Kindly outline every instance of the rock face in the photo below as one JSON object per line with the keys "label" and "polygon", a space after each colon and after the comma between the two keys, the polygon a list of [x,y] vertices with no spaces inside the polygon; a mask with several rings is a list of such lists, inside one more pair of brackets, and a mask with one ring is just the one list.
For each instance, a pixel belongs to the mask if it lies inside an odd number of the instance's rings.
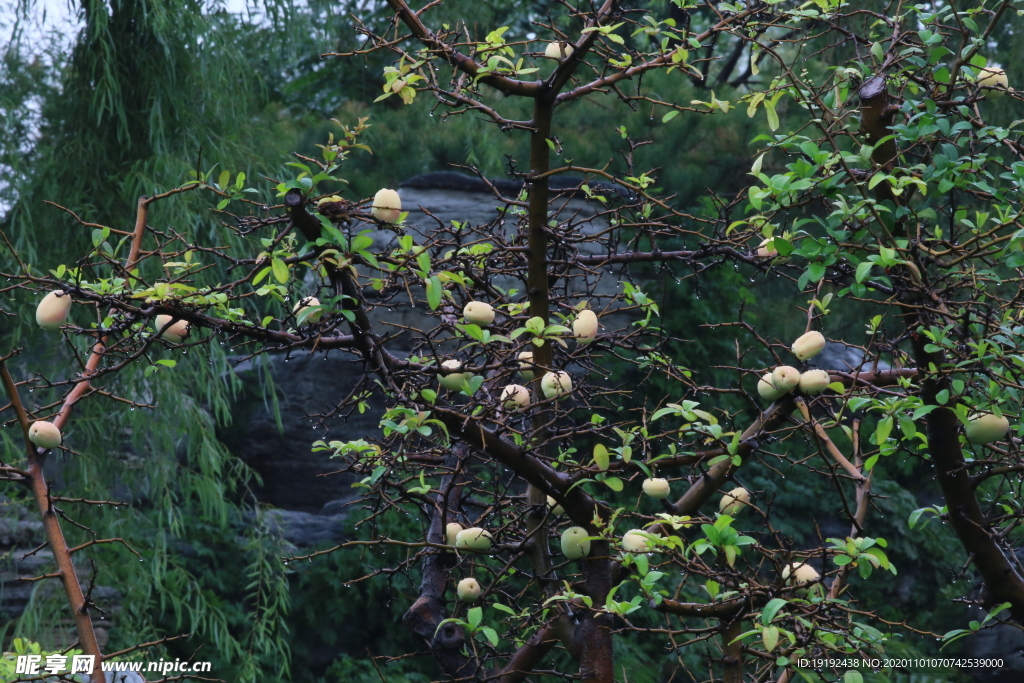
{"label": "rock face", "polygon": [[[310,416],[330,411],[333,402],[347,395],[360,379],[363,367],[347,354],[334,351],[326,357],[322,354],[268,357],[269,371],[277,387],[283,431],[279,431],[271,411],[262,398],[261,371],[247,360],[235,368],[246,387],[243,399],[233,409],[236,421],[229,434],[221,435],[228,447],[261,475],[264,484],[256,491],[262,501],[285,510],[307,513],[312,517],[289,519],[284,526],[299,541],[326,538],[317,530],[324,521],[315,514],[334,501],[342,503],[353,498],[352,479],[349,475],[325,475],[338,469],[338,461],[331,461],[325,453],[311,453],[310,444],[324,435],[316,429]],[[454,221],[467,225],[465,232],[481,237],[499,230],[510,236],[514,228],[513,218],[502,219],[502,205],[486,182],[460,173],[437,172],[411,178],[398,188],[404,210],[408,211],[408,231],[422,245],[425,235],[441,222],[448,226]],[[606,223],[594,219],[595,211],[578,187],[580,180],[558,179],[552,187],[553,204],[562,218],[571,217],[583,234],[606,228]],[[367,412],[329,421],[330,439],[350,440],[379,433],[379,419],[384,405],[372,402]],[[427,319],[429,311],[407,305],[387,310],[387,322],[415,328],[433,328],[437,319]],[[373,230],[374,251],[395,249],[395,231]],[[590,284],[607,295],[618,287],[617,278],[610,274],[591,276]],[[489,182],[506,196],[515,197],[522,185],[501,179]],[[399,354],[409,349],[410,339],[407,335],[391,342],[388,349]],[[615,188],[591,184],[594,191],[612,197],[618,194]],[[524,290],[523,282],[510,279],[498,285]],[[610,315],[603,323],[619,325]],[[305,523],[313,526],[308,534],[301,529]],[[485,231],[474,230],[485,225]]]}
{"label": "rock face", "polygon": [[988,659],[993,658],[1002,658],[1003,667],[974,670],[968,672],[977,683],[1018,683],[1024,680],[1024,636],[1019,629],[1009,625],[998,625],[993,628],[982,631],[961,641],[967,644],[962,647],[965,656]]}
{"label": "rock face", "polygon": [[[875,366],[872,359],[866,359],[862,350],[856,347],[836,342],[828,342],[820,353],[808,362],[811,366],[827,370],[832,370],[844,372],[851,372],[857,370],[867,371],[873,370]],[[876,368],[881,371],[891,369],[890,364],[880,360]]]}
{"label": "rock face", "polygon": [[[48,595],[54,592],[64,593],[59,581],[49,580],[40,583],[20,581],[16,579],[35,577],[53,571],[53,556],[47,546],[33,552],[45,538],[42,523],[33,510],[16,504],[0,494],[0,508],[4,512],[0,517],[0,625],[12,624],[24,613],[35,590]],[[50,634],[55,648],[67,648],[77,640],[73,620],[69,617],[52,626]],[[92,598],[115,614],[120,608],[120,593],[111,587],[94,586],[91,593]],[[103,648],[109,640],[109,629],[114,619],[104,622],[95,617],[94,626],[99,644]],[[89,566],[76,565],[77,574],[83,586],[89,585],[90,571]]]}
{"label": "rock face", "polygon": [[[270,366],[260,371],[247,361],[234,369],[245,386],[244,396],[234,408],[235,423],[229,433],[221,435],[228,448],[257,472],[263,480],[256,492],[261,501],[279,508],[308,513],[317,513],[331,501],[350,499],[352,478],[347,475],[327,475],[340,469],[338,461],[331,461],[326,453],[312,453],[310,444],[323,437],[323,431],[314,429],[312,415],[324,413],[332,408],[332,399],[345,396],[361,376],[361,368],[341,354],[317,355],[273,356],[266,359]],[[336,420],[331,423],[332,439],[353,439],[376,431],[383,406],[374,402],[364,414],[355,413],[346,421]],[[279,430],[270,405],[263,401],[260,374],[268,370],[276,385],[283,432]]]}

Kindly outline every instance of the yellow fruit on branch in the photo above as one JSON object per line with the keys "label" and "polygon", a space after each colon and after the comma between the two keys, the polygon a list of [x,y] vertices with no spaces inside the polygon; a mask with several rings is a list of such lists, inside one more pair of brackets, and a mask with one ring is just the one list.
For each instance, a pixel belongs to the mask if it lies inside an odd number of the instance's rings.
{"label": "yellow fruit on branch", "polygon": [[441,363],[442,372],[438,377],[439,384],[444,388],[453,391],[459,391],[473,377],[473,373],[469,372],[461,372],[463,365],[461,361],[454,359],[449,359]]}
{"label": "yellow fruit on branch", "polygon": [[998,88],[1007,89],[1009,86],[1007,74],[1003,68],[995,66],[981,68],[979,72],[978,85],[983,88],[990,89]]}
{"label": "yellow fruit on branch", "polygon": [[161,338],[173,343],[181,343],[190,334],[190,324],[184,320],[178,320],[169,325],[174,320],[173,316],[160,314],[155,317],[154,326]]}
{"label": "yellow fruit on branch", "polygon": [[644,481],[642,487],[645,494],[656,499],[664,499],[668,497],[670,492],[670,484],[665,478],[649,478]]}
{"label": "yellow fruit on branch", "polygon": [[[308,309],[312,309],[320,306],[319,300],[315,297],[310,296],[302,299],[293,307],[293,314],[297,320],[301,318],[302,314]],[[316,308],[316,310],[311,310],[304,320],[300,320],[300,324],[316,324],[322,317],[323,313],[322,309]]]}
{"label": "yellow fruit on branch", "polygon": [[749,491],[742,487],[737,487],[724,494],[721,499],[719,505],[719,512],[734,517],[742,511],[745,506],[749,505],[750,497]]}
{"label": "yellow fruit on branch", "polygon": [[495,316],[495,312],[492,306],[486,302],[476,301],[471,301],[464,306],[463,315],[467,322],[481,326],[487,326],[494,322]]}
{"label": "yellow fruit on branch", "polygon": [[38,447],[46,449],[51,449],[59,447],[62,442],[62,436],[58,427],[51,422],[43,421],[36,421],[31,424],[29,430],[29,438],[32,443]]}
{"label": "yellow fruit on branch", "polygon": [[533,353],[528,351],[518,354],[520,373],[527,382],[534,380],[534,373],[532,368],[533,358]]}
{"label": "yellow fruit on branch", "polygon": [[588,532],[581,527],[570,527],[563,532],[561,538],[561,549],[564,556],[571,560],[576,560],[581,559],[589,555],[591,547],[591,543]]}
{"label": "yellow fruit on branch", "polygon": [[531,398],[529,390],[525,387],[517,384],[511,384],[504,387],[500,400],[503,407],[507,410],[511,411],[520,410],[527,407],[530,403]]}
{"label": "yellow fruit on branch", "polygon": [[62,290],[57,290],[47,294],[39,303],[36,310],[36,322],[43,330],[55,330],[60,328],[66,321],[71,308],[72,300],[70,295]]}
{"label": "yellow fruit on branch", "polygon": [[562,60],[567,58],[572,55],[574,51],[574,47],[567,43],[559,41],[548,43],[545,49],[545,57],[551,59]]}
{"label": "yellow fruit on branch", "polygon": [[782,578],[790,585],[797,585],[815,582],[820,579],[820,573],[807,563],[792,563],[785,566],[782,573]]}
{"label": "yellow fruit on branch", "polygon": [[594,340],[597,334],[599,325],[598,320],[598,316],[591,309],[585,309],[580,311],[573,322],[572,327],[574,337],[581,343],[588,343]]}
{"label": "yellow fruit on branch", "polygon": [[564,508],[551,496],[547,496],[547,504],[552,514],[557,516],[564,514]]}
{"label": "yellow fruit on branch", "polygon": [[768,372],[758,380],[757,390],[760,396],[764,399],[770,401],[774,401],[783,396],[789,392],[778,389],[775,385],[772,373]]}
{"label": "yellow fruit on branch", "polygon": [[376,193],[374,197],[371,212],[374,218],[382,222],[393,223],[397,222],[401,214],[402,204],[399,194],[395,190],[384,188]]}
{"label": "yellow fruit on branch", "polygon": [[570,375],[563,370],[558,372],[548,372],[542,377],[541,386],[544,396],[548,399],[565,396],[572,392],[573,386]]}
{"label": "yellow fruit on branch", "polygon": [[462,525],[456,522],[451,522],[446,525],[446,545],[455,546],[458,533],[462,531],[463,529]]}
{"label": "yellow fruit on branch", "polygon": [[482,553],[486,553],[490,550],[492,539],[491,533],[479,527],[470,527],[459,532],[456,536],[456,548]]}
{"label": "yellow fruit on branch", "polygon": [[773,385],[779,390],[785,392],[789,392],[799,384],[801,374],[797,369],[790,366],[779,366],[773,370],[772,375]]}
{"label": "yellow fruit on branch", "polygon": [[793,344],[792,351],[797,358],[801,360],[807,360],[819,354],[825,347],[826,341],[823,335],[817,331],[812,331],[806,333],[798,338]]}
{"label": "yellow fruit on branch", "polygon": [[831,380],[828,372],[824,370],[814,369],[801,374],[799,385],[800,391],[807,395],[817,395],[824,391],[828,386]]}
{"label": "yellow fruit on branch", "polygon": [[970,417],[965,429],[965,436],[970,443],[976,445],[985,445],[1002,439],[1008,431],[1010,426],[1009,421],[1005,415],[998,416],[992,413],[976,413]]}
{"label": "yellow fruit on branch", "polygon": [[759,245],[756,251],[756,257],[764,259],[776,259],[776,263],[780,264],[784,264],[789,261],[789,257],[780,257],[774,242],[774,237],[770,237],[763,240]]}
{"label": "yellow fruit on branch", "polygon": [[473,577],[461,579],[457,586],[457,594],[459,599],[464,602],[471,603],[475,603],[479,598],[482,592],[479,582]]}
{"label": "yellow fruit on branch", "polygon": [[639,553],[649,552],[653,545],[649,537],[650,534],[640,529],[632,529],[625,534],[622,539],[622,547],[626,552]]}

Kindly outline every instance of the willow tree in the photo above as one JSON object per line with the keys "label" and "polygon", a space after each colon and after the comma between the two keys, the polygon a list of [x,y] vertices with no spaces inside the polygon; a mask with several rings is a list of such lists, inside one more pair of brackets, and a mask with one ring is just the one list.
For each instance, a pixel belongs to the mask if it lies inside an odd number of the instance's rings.
{"label": "willow tree", "polygon": [[[100,227],[93,249],[79,261],[54,267],[20,261],[6,275],[19,302],[58,290],[95,321],[75,312],[61,339],[82,358],[81,368],[53,367],[30,379],[3,378],[27,447],[4,464],[5,477],[32,490],[58,569],[46,577],[63,581],[85,651],[98,655],[85,594],[71,568],[70,548],[45,490],[46,440],[29,438],[34,420],[66,428],[73,408],[130,366],[174,373],[178,353],[231,344],[249,354],[344,354],[363,374],[354,388],[332,395],[319,423],[333,432],[312,446],[361,478],[367,535],[314,555],[382,551],[380,563],[365,581],[416,575],[420,594],[408,600],[403,621],[423,642],[447,679],[512,682],[551,675],[607,683],[617,679],[614,643],[654,640],[666,648],[661,677],[726,680],[861,679],[858,670],[816,671],[815,660],[853,660],[883,652],[900,632],[930,635],[929,624],[887,622],[855,599],[864,583],[893,580],[886,540],[872,532],[872,506],[887,462],[913,462],[933,469],[944,501],[910,516],[911,527],[934,515],[954,532],[969,582],[958,599],[988,613],[941,637],[951,641],[1024,615],[1024,578],[1014,553],[1019,513],[1020,293],[1023,157],[1019,135],[987,118],[992,97],[1016,98],[1003,71],[982,53],[995,27],[1016,10],[1011,2],[967,9],[831,3],[677,5],[669,15],[606,3],[554,8],[534,22],[535,37],[470,25],[434,1],[415,11],[401,0],[387,0],[395,18],[384,31],[356,22],[364,53],[390,50],[395,61],[381,73],[382,99],[434,98],[442,116],[472,115],[528,142],[528,159],[508,158],[509,183],[487,182],[499,217],[483,227],[437,220],[413,230],[394,190],[362,198],[320,189],[358,173],[366,121],[347,121],[316,158],[297,157],[294,176],[247,194],[243,175],[204,172],[180,187],[140,198],[131,227]],[[636,167],[634,152],[647,142],[623,127],[609,132],[607,165],[581,167],[559,140],[559,114],[583,100],[648,110],[667,127],[741,106],[764,123],[745,189],[732,197],[711,193],[703,211],[684,212],[657,185],[657,170]],[[790,291],[781,308],[800,322],[786,339],[765,335],[739,307],[703,323],[733,342],[733,353],[717,362],[733,379],[709,385],[709,370],[670,356],[661,318],[673,314],[648,293],[648,263],[675,278],[708,279],[721,266],[777,276]],[[817,528],[839,518],[845,532],[799,546],[774,525],[773,495],[796,478],[822,478],[835,488],[807,522]],[[200,193],[234,214],[230,247],[153,220],[152,208]],[[698,101],[676,103],[648,86],[664,76],[720,85]],[[344,435],[343,417],[372,406],[374,397],[385,401],[380,434]],[[857,349],[862,360],[851,368],[813,367],[827,338]],[[841,307],[859,312],[868,335],[840,340],[830,327]],[[417,519],[419,534],[387,535],[388,520]],[[755,468],[780,475],[758,491],[746,479]],[[657,379],[674,393],[653,398],[637,390]],[[24,387],[43,389],[26,405]]]}

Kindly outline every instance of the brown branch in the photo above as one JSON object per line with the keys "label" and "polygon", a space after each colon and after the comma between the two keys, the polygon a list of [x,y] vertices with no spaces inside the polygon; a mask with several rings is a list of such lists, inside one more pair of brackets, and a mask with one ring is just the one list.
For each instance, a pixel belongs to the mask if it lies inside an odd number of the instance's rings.
{"label": "brown branch", "polygon": [[[427,642],[436,661],[443,671],[453,678],[465,680],[476,679],[481,669],[479,661],[461,654],[466,642],[466,634],[462,627],[453,623],[441,625],[445,618],[445,594],[449,581],[450,571],[455,562],[455,555],[448,550],[431,549],[425,552],[419,596],[402,617],[404,625]],[[458,446],[451,450],[445,461],[450,473],[443,478],[432,515],[427,540],[434,544],[443,544],[446,540],[446,531],[443,523],[445,510],[458,509],[463,487],[457,484],[461,474],[461,464],[469,455],[468,447]]]}
{"label": "brown branch", "polygon": [[863,481],[867,479],[842,453],[835,445],[828,435],[824,428],[815,420],[811,416],[805,400],[801,396],[795,399],[796,405],[806,423],[811,426],[817,439],[833,459],[853,478],[857,481]]}
{"label": "brown branch", "polygon": [[480,82],[492,87],[507,95],[535,96],[541,89],[540,83],[520,81],[493,74],[479,75],[484,67],[468,56],[463,54],[437,37],[420,19],[417,13],[412,10],[404,0],[387,0],[388,4],[419,41],[430,50],[437,53],[455,68]]}
{"label": "brown branch", "polygon": [[46,449],[36,449],[28,436],[30,421],[12,377],[5,362],[0,362],[0,377],[16,414],[23,433],[28,462],[26,483],[30,490],[40,515],[45,535],[56,565],[59,576],[72,611],[78,639],[84,653],[96,657],[91,677],[92,683],[103,683],[105,679],[101,669],[102,654],[100,650],[86,600],[56,513],[50,499],[44,472]]}
{"label": "brown branch", "polygon": [[[926,406],[939,406],[926,415],[926,432],[929,449],[948,512],[948,518],[963,547],[973,558],[974,564],[986,585],[988,606],[1009,601],[1011,613],[1018,622],[1024,620],[1024,580],[1001,548],[982,511],[974,489],[959,440],[960,422],[955,412],[948,406],[940,404],[936,396],[941,390],[949,390],[951,382],[946,374],[928,374],[922,382],[922,398]],[[912,340],[915,359],[920,367],[947,368],[948,363],[941,351],[929,353],[924,349],[928,342],[924,335],[914,334]]]}
{"label": "brown branch", "polygon": [[553,623],[549,623],[533,634],[513,655],[511,659],[499,673],[495,683],[521,683],[536,667],[559,641],[559,628]]}
{"label": "brown branch", "polygon": [[[727,458],[712,465],[704,475],[691,486],[684,495],[671,506],[674,515],[692,515],[697,513],[702,505],[708,501],[727,479],[733,468],[731,459]],[[760,446],[760,438],[763,433],[771,431],[786,418],[793,408],[792,396],[786,396],[774,403],[765,411],[741,435],[736,454],[742,457],[750,453]]]}

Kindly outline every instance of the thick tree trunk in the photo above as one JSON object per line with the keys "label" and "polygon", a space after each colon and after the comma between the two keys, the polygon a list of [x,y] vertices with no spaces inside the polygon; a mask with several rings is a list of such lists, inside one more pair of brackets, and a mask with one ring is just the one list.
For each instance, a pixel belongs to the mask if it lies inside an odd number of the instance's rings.
{"label": "thick tree trunk", "polygon": [[[595,611],[584,613],[582,625],[580,668],[581,679],[586,683],[615,683],[614,671],[613,638],[612,633],[613,619],[611,614]],[[607,541],[592,542],[591,553],[586,563],[586,577],[585,586],[587,594],[592,598],[595,610],[603,609],[612,586],[612,562],[609,555],[610,549]]]}

